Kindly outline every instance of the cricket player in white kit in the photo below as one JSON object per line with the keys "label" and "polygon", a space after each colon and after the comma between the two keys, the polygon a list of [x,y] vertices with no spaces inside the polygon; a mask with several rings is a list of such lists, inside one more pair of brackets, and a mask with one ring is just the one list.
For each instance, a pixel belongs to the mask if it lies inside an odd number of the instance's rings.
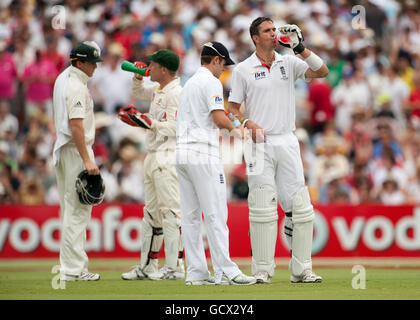
{"label": "cricket player in white kit", "polygon": [[[222,84],[218,79],[226,65],[235,64],[230,58],[227,49],[219,42],[209,42],[204,45],[201,55],[202,66],[186,83],[181,94],[177,120],[177,134],[176,167],[179,181],[182,217],[181,222],[187,269],[186,285],[228,284],[239,285],[250,285],[256,282],[255,278],[244,275],[230,258],[227,222],[227,206],[225,177],[219,154],[219,128],[228,130],[238,137],[242,136],[240,129],[235,128],[225,114]],[[207,265],[201,232],[202,214],[203,214],[215,276],[211,278]]]}
{"label": "cricket player in white kit", "polygon": [[[291,258],[289,266],[291,273],[291,282],[321,282],[322,278],[312,272],[311,250],[312,246],[314,212],[307,187],[305,186],[304,173],[297,139],[293,132],[295,128],[295,82],[298,78],[305,80],[324,77],[328,74],[328,68],[317,55],[304,47],[302,33],[296,25],[286,25],[277,32],[271,18],[261,17],[254,20],[250,27],[250,34],[257,50],[233,70],[228,108],[252,133],[253,142],[258,142],[259,135],[265,136],[264,151],[264,161],[262,172],[254,172],[255,163],[247,163],[249,191],[248,199],[251,243],[252,249],[252,272],[259,283],[269,283],[275,268],[274,255],[277,236],[277,201],[286,214],[285,221],[285,232],[291,251]],[[298,58],[293,55],[281,55],[274,51],[278,43],[291,49],[303,59]],[[245,111],[243,116],[239,110],[242,103],[244,103]]]}
{"label": "cricket player in white kit", "polygon": [[[142,222],[142,242],[140,264],[128,272],[122,274],[123,280],[159,280],[163,279],[172,280],[185,279],[185,271],[182,257],[183,249],[180,232],[181,218],[178,182],[174,165],[176,141],[176,116],[181,90],[180,79],[175,75],[180,63],[179,58],[173,51],[164,49],[147,56],[151,62],[149,67],[152,84],[146,84],[141,75],[136,75],[133,79],[133,93],[136,98],[143,101],[150,102],[149,114],[142,114],[132,106],[122,109],[118,115],[121,120],[131,125],[140,126],[147,129],[146,147],[148,152],[145,161],[145,199],[144,216]],[[165,252],[165,266],[158,271],[158,254],[164,241]],[[133,120],[140,121],[138,124],[128,117],[127,112],[137,115]]]}
{"label": "cricket player in white kit", "polygon": [[57,139],[54,146],[53,155],[53,162],[55,167],[60,200],[60,212],[62,223],[60,253],[60,279],[66,281],[100,280],[99,274],[88,272],[88,258],[84,248],[86,240],[86,228],[90,219],[92,206],[80,203],[75,186],[77,176],[85,168],[91,176],[100,174],[98,166],[95,164],[92,146],[94,142],[95,134],[94,105],[86,84],[96,69],[96,63],[103,61],[100,55],[100,50],[95,42],[85,42],[77,46],[71,51],[70,58],[72,65],[63,71],[56,80],[53,93],[53,110]]}

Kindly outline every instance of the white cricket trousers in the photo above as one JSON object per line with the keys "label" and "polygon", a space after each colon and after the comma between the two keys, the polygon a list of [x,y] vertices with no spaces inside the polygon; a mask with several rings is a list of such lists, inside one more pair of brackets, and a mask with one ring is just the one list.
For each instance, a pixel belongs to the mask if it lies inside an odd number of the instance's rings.
{"label": "white cricket trousers", "polygon": [[[145,159],[144,167],[145,171],[145,179],[144,183],[145,191],[145,206],[144,211],[145,217],[150,225],[156,228],[163,228],[163,236],[165,244],[165,255],[166,265],[172,269],[176,269],[179,255],[183,251],[183,247],[180,232],[181,222],[181,218],[178,181],[174,164],[175,155],[173,150],[170,150],[158,152],[149,152]],[[147,253],[142,253],[142,257],[141,266],[145,265],[147,260]]]}
{"label": "white cricket trousers", "polygon": [[223,272],[230,280],[241,273],[237,265],[230,259],[229,248],[229,231],[227,225],[227,218],[228,212],[227,208],[226,187],[223,167],[218,157],[196,151],[177,149],[176,154],[176,167],[179,183],[180,194],[182,238],[184,245],[187,270],[186,281],[207,279],[210,275],[207,264],[201,231],[202,212],[204,216],[204,222],[216,281],[220,281]]}
{"label": "white cricket trousers", "polygon": [[[84,205],[80,203],[75,187],[75,182],[78,175],[85,168],[79,153],[75,145],[71,144],[67,144],[61,148],[59,160],[56,166],[56,171],[57,183],[60,200],[60,216],[62,224],[61,231],[60,258],[60,273],[70,275],[78,275],[83,271],[88,271],[88,258],[85,251],[86,235],[86,229],[91,216],[92,205]],[[94,159],[92,148],[88,146],[88,151],[91,159]]]}

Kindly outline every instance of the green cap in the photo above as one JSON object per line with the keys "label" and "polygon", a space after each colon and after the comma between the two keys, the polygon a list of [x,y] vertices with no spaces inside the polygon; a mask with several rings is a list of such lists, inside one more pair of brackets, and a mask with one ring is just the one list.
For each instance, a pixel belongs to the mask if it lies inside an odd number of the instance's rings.
{"label": "green cap", "polygon": [[164,67],[172,71],[177,71],[179,66],[180,62],[179,56],[172,51],[167,49],[162,49],[164,50],[159,50],[152,54],[145,56],[151,61],[153,61],[158,63]]}
{"label": "green cap", "polygon": [[77,46],[73,48],[70,54],[70,60],[73,61],[75,60],[93,62],[102,62],[103,60],[100,56],[100,55],[97,49],[93,47],[83,43],[82,43]]}

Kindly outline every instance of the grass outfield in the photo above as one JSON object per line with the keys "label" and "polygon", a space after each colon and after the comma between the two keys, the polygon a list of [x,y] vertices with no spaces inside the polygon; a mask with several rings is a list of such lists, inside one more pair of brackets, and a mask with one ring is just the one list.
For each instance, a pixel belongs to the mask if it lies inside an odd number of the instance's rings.
{"label": "grass outfield", "polygon": [[[68,282],[63,290],[52,288],[52,281],[56,275],[51,272],[54,265],[58,264],[56,260],[0,260],[0,300],[15,299],[49,299],[110,299],[115,300],[120,299],[129,300],[133,299],[146,300],[251,300],[316,299],[374,300],[387,299],[393,300],[402,299],[420,299],[420,259],[378,260],[361,260],[313,259],[314,270],[324,278],[323,282],[319,284],[290,284],[289,279],[289,272],[287,268],[287,260],[278,260],[275,275],[270,285],[236,286],[208,286],[186,287],[184,281],[121,281],[120,274],[136,264],[137,260],[118,259],[90,259],[90,271],[101,273],[101,280],[96,282]],[[352,278],[358,274],[352,273],[353,265],[362,265],[366,272],[366,289],[356,290],[352,288]],[[235,260],[246,274],[250,274],[249,260]]]}

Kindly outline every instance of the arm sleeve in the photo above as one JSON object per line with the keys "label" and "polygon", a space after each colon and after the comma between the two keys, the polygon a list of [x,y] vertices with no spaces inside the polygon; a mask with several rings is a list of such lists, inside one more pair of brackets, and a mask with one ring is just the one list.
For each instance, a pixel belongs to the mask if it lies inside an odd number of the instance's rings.
{"label": "arm sleeve", "polygon": [[152,120],[152,130],[157,134],[164,136],[176,136],[176,116],[179,102],[180,90],[177,90],[173,92],[172,91],[170,96],[167,97],[166,114],[166,121],[161,122],[155,119]]}
{"label": "arm sleeve", "polygon": [[246,89],[246,85],[245,80],[238,70],[238,68],[235,68],[232,73],[231,84],[231,88],[229,96],[228,101],[241,104],[244,100],[245,98],[244,93]]}
{"label": "arm sleeve", "polygon": [[155,83],[148,85],[145,84],[144,80],[139,80],[134,77],[133,76],[132,86],[132,90],[134,97],[142,101],[148,102],[152,101],[154,91],[159,87],[159,83]]}
{"label": "arm sleeve", "polygon": [[215,81],[213,81],[209,82],[206,92],[206,99],[209,111],[210,113],[214,110],[224,110],[223,86],[219,80],[215,79]]}
{"label": "arm sleeve", "polygon": [[67,97],[67,107],[69,118],[69,119],[80,118],[85,118],[86,103],[85,90],[84,91],[82,87],[81,90],[72,90],[72,94]]}

